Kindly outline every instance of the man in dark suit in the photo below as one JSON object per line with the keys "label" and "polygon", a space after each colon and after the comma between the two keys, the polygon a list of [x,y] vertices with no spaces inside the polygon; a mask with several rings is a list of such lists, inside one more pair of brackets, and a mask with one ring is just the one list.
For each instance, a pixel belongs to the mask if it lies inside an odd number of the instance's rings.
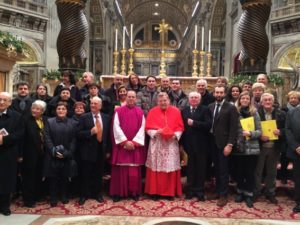
{"label": "man in dark suit", "polygon": [[10,94],[6,92],[1,92],[0,95],[0,159],[0,213],[7,216],[11,214],[10,207],[10,203],[11,193],[15,192],[16,184],[17,165],[18,151],[19,143],[24,133],[24,123],[21,114],[7,108],[11,105],[12,100]]}
{"label": "man in dark suit", "polygon": [[224,99],[225,95],[225,87],[221,86],[217,86],[214,90],[215,103],[211,103],[209,106],[213,119],[211,131],[212,135],[212,145],[213,161],[215,166],[216,182],[216,195],[212,197],[219,198],[217,205],[222,207],[226,205],[228,201],[227,197],[228,191],[228,183],[229,179],[228,166],[228,157],[232,150],[233,145],[235,142],[238,132],[239,115],[236,108],[231,104]]}
{"label": "man in dark suit", "polygon": [[291,110],[287,113],[286,124],[286,135],[288,146],[287,156],[292,159],[293,159],[293,171],[295,187],[294,195],[294,199],[296,203],[296,205],[293,209],[294,214],[295,213],[300,213],[300,107],[296,107],[296,108]]}
{"label": "man in dark suit", "polygon": [[[93,195],[97,201],[101,203],[104,201],[101,192],[102,183],[103,169],[106,153],[109,148],[109,142],[110,120],[109,116],[104,114],[100,112],[102,105],[102,100],[98,97],[92,97],[90,104],[90,110],[92,111],[83,115],[79,118],[79,128],[78,137],[80,145],[79,148],[80,167],[81,185],[81,193],[79,202],[80,206],[84,204],[89,192]],[[89,186],[92,186],[92,189],[90,190]]]}
{"label": "man in dark suit", "polygon": [[188,155],[187,174],[187,180],[188,188],[186,194],[186,199],[190,199],[195,196],[200,201],[204,201],[204,188],[206,172],[206,163],[209,146],[208,143],[209,136],[209,132],[211,127],[212,119],[210,112],[207,106],[200,105],[201,97],[199,93],[195,92],[191,92],[188,97],[189,105],[182,110],[182,117],[184,122],[185,128],[182,137],[182,144],[184,148]]}
{"label": "man in dark suit", "polygon": [[27,118],[28,117],[31,115],[31,108],[32,100],[30,97],[29,92],[29,88],[30,88],[28,83],[24,81],[22,81],[16,84],[17,94],[16,98],[13,99],[11,104],[10,108],[20,113],[25,117]]}

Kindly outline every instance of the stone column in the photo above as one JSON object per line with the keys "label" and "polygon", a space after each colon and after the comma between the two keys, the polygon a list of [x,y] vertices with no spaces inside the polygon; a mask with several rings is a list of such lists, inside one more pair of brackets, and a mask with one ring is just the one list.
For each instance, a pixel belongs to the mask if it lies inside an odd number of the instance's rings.
{"label": "stone column", "polygon": [[59,57],[59,69],[62,70],[68,69],[73,70],[86,70],[86,59],[87,61],[86,53],[83,47],[85,41],[88,35],[88,23],[84,11],[86,0],[56,0],[58,16],[61,24],[61,29],[57,39],[57,49]]}

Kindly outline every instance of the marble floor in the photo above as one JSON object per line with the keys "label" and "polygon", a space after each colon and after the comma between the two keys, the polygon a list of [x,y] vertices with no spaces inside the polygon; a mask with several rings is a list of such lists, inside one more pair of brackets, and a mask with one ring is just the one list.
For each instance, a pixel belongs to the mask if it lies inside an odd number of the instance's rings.
{"label": "marble floor", "polygon": [[161,218],[153,217],[139,217],[117,216],[48,216],[34,215],[12,214],[11,216],[7,217],[0,215],[0,224],[3,225],[193,225],[197,224],[202,225],[300,225],[300,221],[288,221],[266,220],[233,219],[207,218],[201,218],[195,217],[191,218],[183,217],[165,217]]}

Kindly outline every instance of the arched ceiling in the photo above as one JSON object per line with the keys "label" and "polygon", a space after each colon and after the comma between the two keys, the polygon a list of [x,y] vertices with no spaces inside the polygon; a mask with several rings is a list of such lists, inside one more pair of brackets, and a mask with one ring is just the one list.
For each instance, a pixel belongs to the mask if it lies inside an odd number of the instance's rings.
{"label": "arched ceiling", "polygon": [[[198,0],[136,0],[119,0],[120,8],[126,24],[128,27],[132,22],[136,28],[144,23],[150,21],[157,22],[163,19],[168,23],[182,36],[192,17],[192,13],[195,6]],[[153,14],[157,12],[157,15]]]}

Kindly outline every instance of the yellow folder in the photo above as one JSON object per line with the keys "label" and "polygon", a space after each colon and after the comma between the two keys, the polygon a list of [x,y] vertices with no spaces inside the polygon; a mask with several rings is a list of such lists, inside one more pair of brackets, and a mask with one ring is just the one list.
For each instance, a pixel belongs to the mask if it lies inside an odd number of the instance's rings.
{"label": "yellow folder", "polygon": [[[253,131],[255,130],[254,117],[252,116],[253,117],[244,118],[246,119],[241,119],[240,121],[243,131]],[[251,139],[249,138],[251,137],[246,137],[247,140]]]}
{"label": "yellow folder", "polygon": [[262,135],[262,136],[266,136],[269,137],[269,140],[278,140],[278,136],[274,135],[273,131],[277,129],[277,127],[276,120],[270,120],[266,121],[261,121]]}
{"label": "yellow folder", "polygon": [[254,121],[254,117],[247,117],[249,118],[241,119],[240,121],[242,128],[245,131],[254,131],[255,129]]}

